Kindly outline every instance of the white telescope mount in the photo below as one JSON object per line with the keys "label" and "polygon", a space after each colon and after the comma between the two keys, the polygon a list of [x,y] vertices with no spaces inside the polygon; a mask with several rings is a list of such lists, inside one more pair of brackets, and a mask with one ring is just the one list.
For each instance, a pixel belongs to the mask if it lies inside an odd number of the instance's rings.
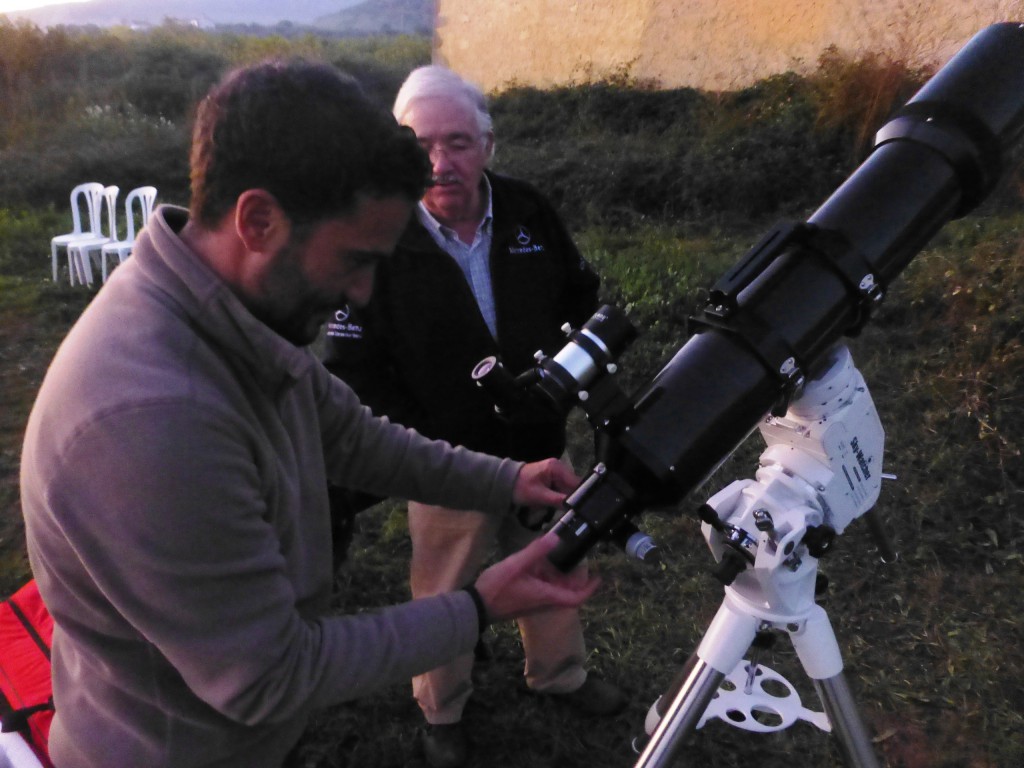
{"label": "white telescope mount", "polygon": [[[699,645],[670,690],[651,706],[645,727],[648,737],[636,767],[668,766],[688,737],[713,718],[752,732],[781,731],[802,719],[834,734],[848,768],[878,768],[878,762],[843,673],[843,663],[837,639],[825,610],[815,601],[819,559],[852,521],[865,514],[885,562],[896,558],[872,509],[880,493],[884,432],[864,380],[844,345],[833,348],[820,374],[805,382],[783,416],[767,416],[759,428],[768,448],[761,454],[755,479],[737,480],[718,492],[701,508],[703,534],[718,564],[714,573],[725,585],[725,598]],[[794,687],[775,671],[758,663],[759,647],[779,634],[788,636],[825,709],[817,713],[804,707]]]}

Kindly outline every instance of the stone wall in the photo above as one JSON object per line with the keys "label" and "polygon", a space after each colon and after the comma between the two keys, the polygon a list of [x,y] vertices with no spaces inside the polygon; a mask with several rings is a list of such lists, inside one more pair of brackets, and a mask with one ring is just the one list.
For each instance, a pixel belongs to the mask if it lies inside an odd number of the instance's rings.
{"label": "stone wall", "polygon": [[434,58],[494,92],[515,84],[548,86],[626,76],[666,87],[690,86],[714,90],[730,90],[783,71],[812,69],[823,50],[832,44],[847,52],[884,52],[914,65],[944,62],[979,29],[996,20],[1024,20],[1024,0],[438,0]]}

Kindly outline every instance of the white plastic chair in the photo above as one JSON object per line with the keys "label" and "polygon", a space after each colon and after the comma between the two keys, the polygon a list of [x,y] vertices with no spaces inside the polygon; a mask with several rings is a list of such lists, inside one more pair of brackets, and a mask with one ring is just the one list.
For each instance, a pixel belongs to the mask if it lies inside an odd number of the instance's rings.
{"label": "white plastic chair", "polygon": [[93,280],[90,253],[95,251],[98,258],[102,246],[117,239],[117,199],[120,191],[118,186],[106,186],[102,194],[107,223],[107,227],[105,232],[101,230],[92,235],[70,241],[67,245],[69,273],[69,278],[72,286],[76,280],[85,285],[91,285]]}
{"label": "white plastic chair", "polygon": [[[90,182],[75,186],[70,195],[70,199],[74,231],[56,236],[51,239],[51,249],[53,280],[56,284],[58,278],[58,251],[60,247],[68,245],[71,241],[94,235],[100,231],[101,219],[101,202],[104,186],[96,182]],[[81,204],[85,202],[86,218],[84,223],[81,214]],[[83,229],[83,223],[88,227]]]}
{"label": "white plastic chair", "polygon": [[119,264],[123,263],[131,253],[136,235],[133,207],[138,204],[141,227],[145,227],[152,213],[157,192],[156,188],[152,186],[137,187],[130,191],[125,199],[126,233],[126,238],[122,240],[117,240],[104,244],[101,248],[101,266],[102,280],[105,284],[108,275],[107,258],[117,255]]}

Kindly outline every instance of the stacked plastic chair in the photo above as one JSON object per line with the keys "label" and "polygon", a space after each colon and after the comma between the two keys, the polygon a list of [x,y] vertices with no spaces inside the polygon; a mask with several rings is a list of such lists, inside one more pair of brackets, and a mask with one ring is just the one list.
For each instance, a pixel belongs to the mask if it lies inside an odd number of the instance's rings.
{"label": "stacked plastic chair", "polygon": [[[51,250],[53,281],[58,282],[58,252],[61,247],[67,247],[71,242],[99,235],[101,224],[101,203],[104,187],[99,182],[89,182],[75,186],[70,195],[70,200],[73,223],[73,231],[51,238]],[[82,207],[84,203],[86,216],[82,218]],[[73,283],[73,276],[69,276]]]}
{"label": "stacked plastic chair", "polygon": [[117,240],[117,199],[120,191],[119,187],[111,185],[104,188],[102,195],[106,217],[107,227],[105,231],[99,231],[92,235],[70,241],[67,246],[70,283],[74,284],[76,280],[85,285],[91,285],[93,281],[90,254],[95,251],[98,259],[103,245]]}
{"label": "stacked plastic chair", "polygon": [[101,247],[101,273],[104,284],[108,278],[107,258],[117,255],[119,264],[124,262],[131,253],[136,236],[134,208],[138,208],[139,219],[142,227],[146,225],[151,215],[154,206],[157,193],[157,189],[152,186],[137,187],[130,191],[125,199],[126,235],[125,239],[108,242]]}

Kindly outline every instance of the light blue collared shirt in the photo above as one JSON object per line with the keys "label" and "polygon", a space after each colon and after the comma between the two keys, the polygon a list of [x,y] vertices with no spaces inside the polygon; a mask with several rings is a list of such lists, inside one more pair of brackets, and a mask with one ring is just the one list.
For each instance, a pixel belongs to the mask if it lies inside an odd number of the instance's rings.
{"label": "light blue collared shirt", "polygon": [[493,209],[490,183],[484,176],[482,193],[486,199],[485,214],[474,236],[472,244],[466,245],[454,230],[440,223],[427,209],[421,200],[417,208],[418,219],[441,249],[450,255],[461,268],[476,300],[481,313],[493,337],[497,340],[496,313],[489,263],[489,257],[493,236]]}

